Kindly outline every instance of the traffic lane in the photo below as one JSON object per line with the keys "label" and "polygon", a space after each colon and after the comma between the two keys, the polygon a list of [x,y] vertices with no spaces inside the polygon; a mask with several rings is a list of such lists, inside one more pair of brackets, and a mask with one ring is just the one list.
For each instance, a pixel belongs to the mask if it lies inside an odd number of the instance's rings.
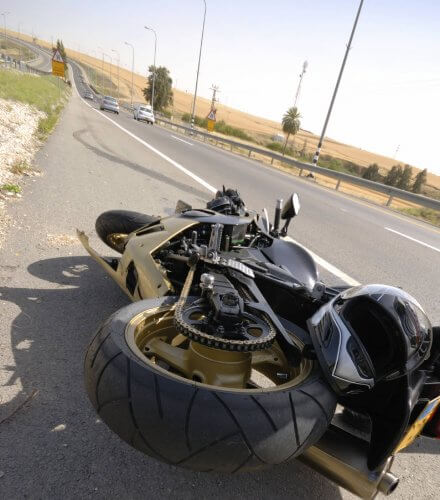
{"label": "traffic lane", "polygon": [[[344,279],[342,279],[338,276],[336,276],[330,271],[324,267],[321,266],[319,262],[318,263],[318,268],[320,272],[321,279],[325,280],[328,283],[332,283],[332,285],[337,286],[344,285],[345,283]],[[205,201],[201,202],[199,200],[199,203],[192,206],[203,206],[205,205]],[[213,194],[210,194],[208,198],[212,198]],[[186,202],[187,201],[191,201],[189,200],[184,197]],[[197,185],[197,181],[193,184]]]}
{"label": "traffic lane", "polygon": [[[369,213],[376,208],[360,204],[343,196],[335,195],[330,191],[320,189],[306,181],[261,166],[252,162],[189,140],[192,146],[172,140],[172,134],[164,130],[155,130],[150,126],[137,123],[127,114],[121,114],[118,122],[156,147],[179,160],[193,171],[214,185],[228,184],[239,187],[248,206],[255,208],[266,205],[272,213],[276,196],[285,197],[294,190],[300,193],[303,208],[299,217],[292,222],[291,236],[360,282],[383,282],[402,287],[419,298],[434,321],[440,321],[438,308],[435,297],[432,293],[432,283],[440,282],[439,259],[437,252],[386,230],[384,224],[391,222],[381,220],[382,213],[374,212],[374,219]],[[430,236],[434,242],[436,234],[409,221],[404,221],[385,213],[390,221],[406,224],[406,231],[416,230]],[[354,207],[360,214],[367,213],[364,219],[352,214],[348,208],[346,212],[340,209],[345,207]],[[322,278],[329,283],[335,283],[334,277],[324,272]],[[248,165],[248,172],[243,173],[243,164]],[[252,170],[252,183],[246,178]],[[221,168],[214,167],[221,162]]]}
{"label": "traffic lane", "polygon": [[[194,145],[190,149],[188,144],[173,140],[172,133],[133,121],[131,114],[121,113],[115,120],[125,128],[171,156],[180,160],[199,175],[213,183],[212,179],[219,170],[212,166],[222,162],[222,173],[231,161],[235,163],[232,174],[215,178],[218,186],[225,182],[225,178],[237,176],[237,172],[241,172],[243,163],[247,164],[253,170],[254,182],[251,189],[246,193],[249,183],[242,179],[234,184],[239,186],[249,206],[256,207],[264,200],[272,206],[276,195],[286,190],[285,181],[295,182],[295,189],[301,193],[301,187],[309,192],[303,199],[303,210],[300,217],[295,220],[295,231],[291,230],[291,235],[317,253],[359,281],[364,282],[384,282],[401,286],[418,297],[435,321],[439,321],[437,308],[427,279],[421,281],[420,276],[431,277],[433,283],[440,278],[433,270],[439,267],[429,264],[431,256],[427,248],[419,245],[415,247],[412,241],[402,241],[396,244],[394,233],[386,233],[383,226],[377,226],[377,216],[375,222],[362,222],[339,210],[338,202],[341,200],[327,195],[332,193],[315,187],[298,179],[251,162],[201,144],[196,145],[196,141],[187,141]],[[324,271],[323,279],[330,283],[336,283],[333,277]],[[270,200],[267,196],[268,186],[274,197]],[[202,170],[195,168],[201,164],[210,166]],[[356,203],[345,197],[341,197],[345,203]],[[364,210],[373,210],[373,207],[365,206]],[[255,175],[261,178],[255,183]],[[405,274],[401,271],[405,265]],[[279,185],[275,187],[277,180]]]}
{"label": "traffic lane", "polygon": [[[440,231],[434,227],[393,213],[386,209],[361,200],[355,200],[346,195],[322,187],[309,180],[296,178],[299,182],[303,182],[303,190],[318,196],[317,190],[321,190],[320,204],[325,203],[326,208],[341,211],[349,216],[356,217],[362,222],[367,222],[385,228],[393,229],[413,238],[432,246],[440,246]],[[180,136],[175,132],[166,129],[152,130],[141,130],[137,124],[129,123],[131,114],[123,113],[120,119],[120,123],[124,123],[125,127],[134,133],[140,134],[144,140],[150,140],[155,147],[169,149],[170,145],[167,141],[176,141],[184,143],[177,153],[179,157],[185,154],[185,147],[191,146],[195,151],[188,151],[188,154],[202,154],[203,149],[212,151],[213,147],[202,143],[187,136]],[[269,168],[254,161],[240,158],[240,162],[247,162],[251,168]],[[293,181],[292,176],[279,171],[269,170],[269,175],[284,175],[287,181]],[[210,178],[216,177],[215,185],[221,185],[224,181],[223,175],[215,176],[215,172],[210,171]],[[222,157],[215,162],[222,161],[224,155],[232,155],[228,151],[216,150]],[[193,161],[193,168],[197,169],[197,163]],[[343,214],[339,214],[338,218],[344,218]]]}

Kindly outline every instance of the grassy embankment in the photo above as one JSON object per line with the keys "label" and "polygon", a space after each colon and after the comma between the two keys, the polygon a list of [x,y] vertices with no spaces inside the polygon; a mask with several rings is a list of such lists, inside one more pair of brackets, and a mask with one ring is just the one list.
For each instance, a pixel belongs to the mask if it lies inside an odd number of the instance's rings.
{"label": "grassy embankment", "polygon": [[17,101],[31,105],[45,113],[45,117],[40,119],[36,133],[38,138],[42,140],[46,139],[55,126],[69,94],[70,90],[64,82],[53,76],[38,76],[6,70],[0,70],[0,98]]}
{"label": "grassy embankment", "polygon": [[[70,93],[70,88],[62,81],[57,81],[57,77],[49,76],[39,76],[22,73],[10,70],[0,70],[0,98],[23,103],[31,105],[45,114],[39,120],[34,134],[38,140],[44,141],[53,130]],[[30,168],[26,161],[19,161],[11,167],[10,171],[17,176],[25,174]],[[16,184],[3,184],[0,189],[16,193],[20,192],[20,187]]]}

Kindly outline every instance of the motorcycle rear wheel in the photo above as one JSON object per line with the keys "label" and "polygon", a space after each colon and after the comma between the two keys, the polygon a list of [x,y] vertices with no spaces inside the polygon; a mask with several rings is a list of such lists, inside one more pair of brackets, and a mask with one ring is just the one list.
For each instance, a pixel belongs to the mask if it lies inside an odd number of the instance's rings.
{"label": "motorcycle rear wheel", "polygon": [[135,448],[163,462],[197,471],[233,472],[255,470],[289,461],[319,440],[327,428],[334,413],[336,403],[335,396],[324,380],[317,365],[308,359],[303,361],[291,380],[267,387],[255,385],[243,389],[210,385],[184,376],[148,351],[148,339],[166,343],[171,348],[178,334],[173,332],[173,311],[176,301],[176,297],[162,297],[133,303],[117,311],[101,326],[88,348],[85,360],[85,382],[88,395],[100,418],[121,438]]}
{"label": "motorcycle rear wheel", "polygon": [[101,240],[114,250],[120,253],[124,252],[125,239],[128,234],[156,220],[157,217],[144,214],[132,211],[120,210],[111,210],[101,214],[96,220],[95,227],[97,233]]}

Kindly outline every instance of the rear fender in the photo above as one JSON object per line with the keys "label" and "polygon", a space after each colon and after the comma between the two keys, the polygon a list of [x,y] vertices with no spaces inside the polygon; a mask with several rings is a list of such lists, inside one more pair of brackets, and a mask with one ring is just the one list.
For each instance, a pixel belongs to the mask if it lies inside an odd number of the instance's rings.
{"label": "rear fender", "polygon": [[94,260],[100,264],[104,269],[129,297],[133,301],[160,297],[172,290],[172,286],[166,276],[165,272],[153,258],[153,254],[158,250],[168,241],[189,228],[198,224],[198,221],[177,217],[162,218],[158,224],[139,229],[128,236],[124,252],[119,261],[110,261],[103,258],[90,246],[88,238],[83,231],[77,231],[78,237],[84,247]]}

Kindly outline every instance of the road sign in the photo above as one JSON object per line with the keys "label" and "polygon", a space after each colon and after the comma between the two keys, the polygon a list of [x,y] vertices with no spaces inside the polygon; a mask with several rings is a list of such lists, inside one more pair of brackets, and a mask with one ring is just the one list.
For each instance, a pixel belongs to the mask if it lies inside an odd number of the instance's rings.
{"label": "road sign", "polygon": [[52,61],[52,74],[56,76],[64,77],[65,75],[65,65],[63,60],[59,51],[57,50],[53,56]]}
{"label": "road sign", "polygon": [[208,131],[212,132],[213,131],[214,131],[215,124],[215,120],[209,119],[208,117],[207,123],[207,127]]}
{"label": "road sign", "polygon": [[207,119],[210,120],[216,121],[216,111],[215,109],[211,109],[210,113],[208,114]]}

